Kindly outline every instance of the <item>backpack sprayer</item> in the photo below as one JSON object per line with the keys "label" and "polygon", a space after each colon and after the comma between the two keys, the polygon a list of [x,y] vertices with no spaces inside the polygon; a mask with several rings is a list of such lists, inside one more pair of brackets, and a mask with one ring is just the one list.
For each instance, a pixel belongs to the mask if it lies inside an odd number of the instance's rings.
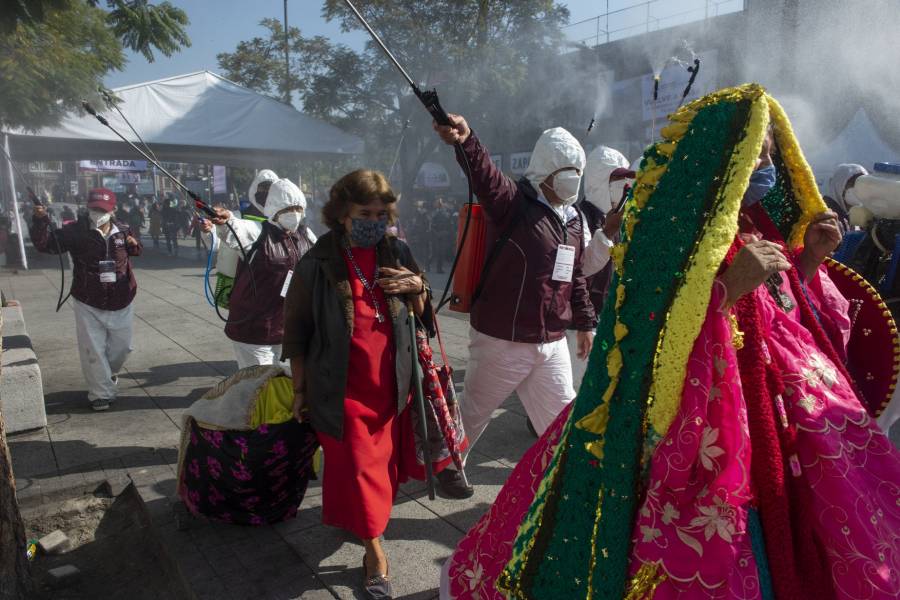
{"label": "backpack sprayer", "polygon": [[[118,137],[152,164],[193,201],[195,209],[211,218],[218,218],[217,213],[203,200],[160,164],[158,160],[126,138],[101,115],[84,99],[81,104],[85,111],[97,119],[100,123],[108,128]],[[250,277],[253,294],[256,294],[255,278],[253,276],[248,254],[232,226],[226,222],[225,224],[234,237],[238,245],[240,253],[248,267],[248,273]],[[240,323],[255,317],[257,315],[249,315],[240,321],[231,321],[220,313],[218,304],[213,304],[217,314],[223,321],[234,323]],[[133,132],[133,127],[128,123]],[[208,283],[203,284],[208,288]]]}
{"label": "backpack sprayer", "polygon": [[[440,103],[436,90],[421,90],[350,0],[344,1],[379,47],[407,81],[413,92],[439,126],[452,126],[450,119]],[[410,309],[409,314],[410,333],[412,337],[411,358],[413,365],[413,380],[417,406],[420,415],[421,433],[423,444],[423,459],[429,498],[433,500],[435,496],[431,457],[428,442],[429,438],[425,416],[426,410],[421,383],[423,375],[419,362],[415,334],[414,312]],[[447,297],[461,256],[465,247],[473,212],[473,196],[471,172],[470,167],[460,144],[456,142],[455,147],[458,156],[462,156],[469,189],[469,199],[465,209],[465,219],[458,237],[458,250],[453,261],[448,280],[438,305],[435,310],[435,315],[448,301]],[[465,473],[461,469],[460,473],[466,486],[468,486]],[[459,220],[463,222],[462,212]]]}

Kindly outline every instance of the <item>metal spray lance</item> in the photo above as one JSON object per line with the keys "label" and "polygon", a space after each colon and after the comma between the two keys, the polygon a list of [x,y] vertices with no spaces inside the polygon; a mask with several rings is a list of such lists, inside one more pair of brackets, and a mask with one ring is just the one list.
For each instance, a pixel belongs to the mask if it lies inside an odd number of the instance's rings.
{"label": "metal spray lance", "polygon": [[[414,93],[438,125],[451,127],[450,119],[440,103],[436,90],[422,90],[407,72],[350,0],[343,0],[382,51],[405,79]],[[423,444],[423,456],[429,499],[435,499],[435,493],[432,472],[432,459],[428,442],[425,402],[421,384],[421,370],[418,360],[418,354],[416,345],[414,312],[410,311],[408,315],[411,339],[411,358],[413,365],[414,388],[416,403],[420,416],[420,425]],[[450,300],[447,297],[461,255],[458,251],[452,265],[447,283],[435,313]],[[469,204],[473,202],[473,193],[471,171],[467,160],[463,160],[469,188]],[[469,211],[458,246],[463,248],[469,230],[471,211]],[[460,144],[455,144],[457,154],[465,159],[465,155]],[[464,483],[468,485],[464,471],[460,471]]]}

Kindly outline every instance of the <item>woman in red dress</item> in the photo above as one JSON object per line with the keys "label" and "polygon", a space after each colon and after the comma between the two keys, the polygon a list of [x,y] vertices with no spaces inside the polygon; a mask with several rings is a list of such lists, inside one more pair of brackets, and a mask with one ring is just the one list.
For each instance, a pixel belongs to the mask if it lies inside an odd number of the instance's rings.
{"label": "woman in red dress", "polygon": [[385,233],[395,217],[396,198],[384,176],[372,170],[358,170],[343,177],[333,187],[322,214],[329,230],[296,266],[285,300],[285,328],[282,360],[290,359],[295,393],[294,413],[297,420],[310,420],[324,450],[326,466],[323,483],[323,522],[355,533],[365,545],[363,588],[367,598],[382,599],[391,597],[388,563],[380,542],[400,483],[421,471],[416,462],[409,404],[412,373],[411,339],[407,322],[409,305],[429,328],[432,317],[428,286],[405,243]]}

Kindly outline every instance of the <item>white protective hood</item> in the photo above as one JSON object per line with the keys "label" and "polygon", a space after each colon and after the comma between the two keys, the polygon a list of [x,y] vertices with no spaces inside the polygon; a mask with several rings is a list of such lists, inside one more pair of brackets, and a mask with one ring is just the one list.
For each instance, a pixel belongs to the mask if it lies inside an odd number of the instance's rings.
{"label": "white protective hood", "polygon": [[275,182],[279,179],[276,173],[268,169],[264,169],[259,171],[249,186],[248,195],[249,202],[261,212],[264,212],[263,207],[258,204],[255,199],[255,195],[258,185],[263,182]]}
{"label": "white protective hood", "polygon": [[585,166],[585,153],[583,148],[576,138],[564,128],[557,127],[544,131],[536,143],[527,168],[524,175],[538,192],[542,194],[540,184],[549,176],[561,168],[574,167],[583,173]]}
{"label": "white protective hood", "polygon": [[304,194],[294,183],[287,179],[278,179],[270,187],[266,203],[262,210],[265,217],[274,224],[274,216],[280,211],[286,208],[296,206],[306,210],[307,204]]}
{"label": "white protective hood", "polygon": [[598,146],[588,156],[584,175],[585,197],[588,202],[595,206],[605,214],[611,210],[614,202],[618,204],[619,198],[612,199],[610,191],[610,177],[613,171],[618,168],[629,168],[629,162],[623,154],[612,148],[604,146]]}
{"label": "white protective hood", "polygon": [[856,175],[864,175],[868,174],[867,170],[859,164],[838,164],[829,182],[829,189],[830,195],[845,211],[849,211],[850,207],[844,194],[848,183],[851,178]]}

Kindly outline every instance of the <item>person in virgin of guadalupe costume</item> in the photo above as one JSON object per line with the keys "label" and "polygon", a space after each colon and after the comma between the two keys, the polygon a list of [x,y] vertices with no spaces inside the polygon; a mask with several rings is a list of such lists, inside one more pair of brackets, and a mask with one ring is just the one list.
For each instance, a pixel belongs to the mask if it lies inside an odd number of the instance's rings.
{"label": "person in virgin of guadalupe costume", "polygon": [[[626,212],[622,243],[613,250],[617,272],[598,329],[594,350],[578,397],[522,459],[487,514],[468,533],[443,568],[441,598],[568,598],[650,600],[689,599],[889,599],[900,595],[900,454],[880,431],[845,364],[853,312],[821,263],[841,240],[833,213],[827,212],[783,110],[760,86],[751,84],[714,93],[679,109],[663,132],[664,140],[647,149]],[[891,371],[880,375],[882,396],[895,382]]]}

